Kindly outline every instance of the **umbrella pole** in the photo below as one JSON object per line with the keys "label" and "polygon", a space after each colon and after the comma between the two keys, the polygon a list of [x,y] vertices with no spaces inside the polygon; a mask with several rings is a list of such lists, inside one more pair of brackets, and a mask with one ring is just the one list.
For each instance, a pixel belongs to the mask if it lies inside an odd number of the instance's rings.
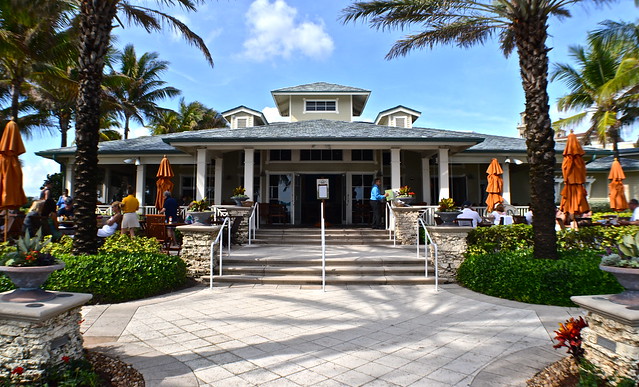
{"label": "umbrella pole", "polygon": [[8,209],[5,209],[5,213],[4,232],[4,241],[6,242],[7,240],[9,224],[9,221],[8,223],[9,218]]}

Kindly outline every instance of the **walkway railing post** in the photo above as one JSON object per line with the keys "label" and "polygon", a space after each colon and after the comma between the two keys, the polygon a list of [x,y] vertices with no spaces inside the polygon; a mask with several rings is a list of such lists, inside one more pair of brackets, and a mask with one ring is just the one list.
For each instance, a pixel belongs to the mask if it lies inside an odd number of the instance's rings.
{"label": "walkway railing post", "polygon": [[324,199],[321,202],[321,240],[322,248],[321,247],[322,254],[322,288],[325,293],[326,275],[326,249],[325,230],[324,207]]}

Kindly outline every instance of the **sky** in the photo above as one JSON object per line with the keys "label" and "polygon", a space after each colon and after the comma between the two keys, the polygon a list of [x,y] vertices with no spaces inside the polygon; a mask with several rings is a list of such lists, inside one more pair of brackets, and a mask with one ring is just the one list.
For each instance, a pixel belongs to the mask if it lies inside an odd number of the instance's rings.
{"label": "sky", "polygon": [[[334,83],[366,89],[372,92],[360,121],[373,121],[378,112],[401,104],[422,113],[413,126],[484,133],[516,137],[524,102],[516,51],[508,59],[501,53],[496,38],[472,49],[444,46],[410,52],[406,57],[386,60],[385,55],[395,41],[411,31],[377,31],[362,22],[343,24],[340,17],[349,0],[308,1],[304,0],[218,0],[199,5],[197,13],[187,13],[178,8],[163,10],[185,23],[204,40],[213,57],[214,67],[209,66],[200,51],[171,31],[149,34],[142,29],[125,25],[114,29],[115,46],[121,50],[126,44],[134,44],[138,57],[145,52],[158,52],[160,59],[171,63],[162,78],[169,85],[180,89],[186,102],[198,101],[221,112],[242,105],[264,112],[269,122],[280,121],[270,90],[316,82]],[[571,6],[572,17],[560,20],[553,18],[549,21],[549,58],[551,63],[573,63],[567,53],[570,45],[585,45],[587,33],[597,28],[602,20],[637,21],[639,12],[631,0],[622,0],[598,8],[590,2]],[[47,174],[59,172],[59,164],[37,156],[34,152],[60,147],[60,133],[24,140],[28,152],[22,156],[25,194],[36,196]],[[556,100],[567,92],[564,85],[557,82],[549,85],[552,119],[562,118],[556,108]],[[177,109],[180,97],[160,102],[160,106]],[[132,127],[132,137],[150,134],[145,127]],[[139,0],[143,4],[155,7],[158,2]]]}

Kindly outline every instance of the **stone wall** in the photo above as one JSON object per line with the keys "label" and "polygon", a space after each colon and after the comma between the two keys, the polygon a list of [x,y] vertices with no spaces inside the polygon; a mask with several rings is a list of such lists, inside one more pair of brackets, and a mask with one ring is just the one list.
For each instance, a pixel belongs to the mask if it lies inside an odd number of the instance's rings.
{"label": "stone wall", "polygon": [[586,320],[589,326],[582,331],[583,345],[585,352],[585,358],[599,368],[609,377],[626,377],[639,383],[639,311],[629,309],[624,305],[612,303],[604,296],[579,296],[570,298],[587,311]]}
{"label": "stone wall", "polygon": [[420,210],[412,207],[392,207],[395,218],[395,235],[398,242],[403,245],[413,245],[416,243],[417,227],[417,220],[420,214]]}
{"label": "stone wall", "polygon": [[41,378],[46,369],[64,362],[63,358],[78,359],[83,356],[83,340],[80,331],[80,325],[81,319],[80,306],[92,298],[90,294],[70,293],[58,293],[63,296],[47,302],[26,304],[22,303],[0,302],[0,374],[8,375],[19,366],[25,371],[18,377],[23,381],[36,381]]}
{"label": "stone wall", "polygon": [[[210,254],[211,244],[214,242],[221,227],[217,225],[211,226],[207,226],[185,225],[176,227],[183,236],[182,248],[179,256],[187,263],[187,274],[191,277],[197,278],[210,275]],[[214,267],[218,267],[219,259],[218,244],[214,249]],[[227,238],[224,234],[224,245],[226,246],[227,242]]]}
{"label": "stone wall", "polygon": [[[473,229],[472,227],[440,226],[428,226],[427,229],[433,241],[438,247],[438,273],[440,278],[447,282],[455,282],[458,269],[465,258],[464,256],[467,246],[466,238],[468,233]],[[431,250],[432,254],[434,254],[434,250]]]}
{"label": "stone wall", "polygon": [[242,218],[238,231],[233,235],[234,242],[240,244],[244,244],[248,242],[248,221],[251,214],[252,207],[228,206],[221,206],[226,209],[231,217],[241,216]]}

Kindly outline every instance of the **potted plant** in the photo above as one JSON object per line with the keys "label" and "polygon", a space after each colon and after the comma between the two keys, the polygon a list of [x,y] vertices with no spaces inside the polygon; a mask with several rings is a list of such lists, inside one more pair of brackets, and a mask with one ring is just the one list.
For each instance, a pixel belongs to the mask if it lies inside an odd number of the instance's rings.
{"label": "potted plant", "polygon": [[415,193],[411,191],[411,188],[407,185],[400,187],[395,198],[395,199],[400,201],[404,203],[405,204],[410,204],[413,202]]}
{"label": "potted plant", "polygon": [[40,287],[54,271],[61,269],[65,267],[65,263],[58,260],[49,253],[42,250],[51,240],[42,241],[42,231],[40,230],[31,238],[27,229],[24,237],[20,237],[17,242],[16,251],[9,252],[0,258],[0,272],[3,272],[13,283],[18,288],[12,292],[2,296],[2,300],[12,302],[40,302],[50,300],[56,297],[55,293],[48,292],[40,288]]}
{"label": "potted plant", "polygon": [[639,232],[633,236],[628,234],[624,236],[621,243],[617,245],[616,251],[609,250],[607,255],[603,255],[599,269],[609,272],[614,275],[619,282],[624,288],[624,292],[609,297],[610,301],[621,304],[635,306],[639,306]]}
{"label": "potted plant", "polygon": [[453,199],[451,198],[445,198],[440,201],[438,211],[434,212],[441,218],[442,222],[441,226],[455,226],[454,221],[461,212],[457,208]]}
{"label": "potted plant", "polygon": [[250,198],[246,195],[245,194],[246,190],[243,186],[239,186],[235,188],[234,189],[231,198],[235,201],[236,205],[241,206],[242,206],[244,201],[248,200]]}
{"label": "potted plant", "polygon": [[206,197],[198,201],[192,201],[187,208],[186,213],[186,217],[187,223],[191,223],[210,224],[211,217],[214,213],[214,211],[211,211],[211,207]]}

